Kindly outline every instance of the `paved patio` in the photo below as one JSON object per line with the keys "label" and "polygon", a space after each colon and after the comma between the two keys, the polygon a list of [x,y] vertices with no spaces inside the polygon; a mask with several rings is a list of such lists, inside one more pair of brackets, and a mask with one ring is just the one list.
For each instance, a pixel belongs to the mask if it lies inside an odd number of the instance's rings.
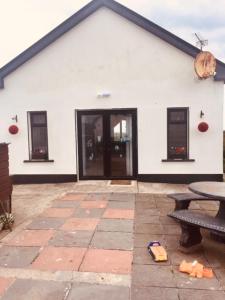
{"label": "paved patio", "polygon": [[[127,188],[119,187],[120,192],[109,187],[105,193],[96,191],[96,187],[86,186],[86,194],[84,190],[85,184],[73,186],[57,186],[57,193],[46,201],[43,207],[38,209],[32,217],[22,221],[13,231],[1,240],[0,253],[0,294],[3,300],[27,300],[72,300],[93,299],[144,300],[148,299],[177,300],[207,300],[213,297],[218,300],[225,299],[225,268],[224,245],[212,242],[206,232],[204,236],[203,249],[196,254],[184,254],[179,251],[178,246],[180,230],[178,225],[166,215],[174,208],[173,201],[162,194],[158,193],[150,194],[137,191],[138,187],[132,187],[131,194]],[[178,265],[184,259],[190,261],[197,259],[204,264],[213,268],[216,276],[212,279],[191,279],[186,275],[178,272]],[[153,262],[146,249],[149,240],[159,240],[167,249],[169,256],[168,262],[157,264]],[[216,214],[217,205],[205,202],[197,202],[192,204],[192,209],[203,210],[211,214]],[[22,198],[22,191],[25,187],[16,187],[16,191]],[[186,186],[174,187],[175,190],[184,190]],[[149,186],[148,189],[157,191],[157,187]]]}

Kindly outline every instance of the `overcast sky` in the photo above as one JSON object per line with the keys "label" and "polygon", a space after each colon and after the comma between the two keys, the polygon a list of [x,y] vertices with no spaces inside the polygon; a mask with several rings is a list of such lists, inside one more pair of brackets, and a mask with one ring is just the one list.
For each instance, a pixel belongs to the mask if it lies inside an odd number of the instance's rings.
{"label": "overcast sky", "polygon": [[[118,0],[123,4],[148,18],[154,22],[196,46],[195,32],[200,33],[204,38],[209,40],[209,45],[206,49],[210,50],[218,59],[225,61],[225,0],[144,0]],[[0,0],[0,67],[2,66],[43,36],[90,1],[84,0]]]}

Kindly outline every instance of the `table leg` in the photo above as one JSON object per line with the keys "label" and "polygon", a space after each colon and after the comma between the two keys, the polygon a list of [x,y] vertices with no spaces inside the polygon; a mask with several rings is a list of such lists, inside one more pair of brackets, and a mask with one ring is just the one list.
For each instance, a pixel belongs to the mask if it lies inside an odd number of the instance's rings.
{"label": "table leg", "polygon": [[[216,218],[220,218],[224,220],[225,220],[225,203],[224,201],[220,201],[219,209],[217,214],[216,217]],[[225,236],[220,234],[216,232],[211,232],[210,234],[212,239],[222,243],[225,243]]]}
{"label": "table leg", "polygon": [[225,219],[225,201],[220,201],[219,209],[216,217],[223,219]]}

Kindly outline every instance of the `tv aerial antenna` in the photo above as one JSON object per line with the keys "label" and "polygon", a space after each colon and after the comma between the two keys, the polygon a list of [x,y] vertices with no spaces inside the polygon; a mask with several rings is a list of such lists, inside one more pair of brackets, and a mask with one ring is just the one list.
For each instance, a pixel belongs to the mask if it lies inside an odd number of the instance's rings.
{"label": "tv aerial antenna", "polygon": [[197,39],[196,45],[198,46],[196,47],[199,47],[201,51],[204,49],[202,48],[208,45],[208,40],[204,39],[199,33],[196,33],[194,34]]}

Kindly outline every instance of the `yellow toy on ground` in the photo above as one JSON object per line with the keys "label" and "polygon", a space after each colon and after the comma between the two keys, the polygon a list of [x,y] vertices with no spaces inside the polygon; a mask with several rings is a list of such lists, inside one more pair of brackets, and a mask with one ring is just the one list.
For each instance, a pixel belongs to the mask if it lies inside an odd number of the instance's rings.
{"label": "yellow toy on ground", "polygon": [[189,263],[184,260],[183,260],[180,265],[179,267],[179,271],[184,273],[188,273],[191,277],[204,278],[202,277],[209,278],[213,278],[213,273],[212,269],[208,268],[206,268],[201,264],[196,261]]}

